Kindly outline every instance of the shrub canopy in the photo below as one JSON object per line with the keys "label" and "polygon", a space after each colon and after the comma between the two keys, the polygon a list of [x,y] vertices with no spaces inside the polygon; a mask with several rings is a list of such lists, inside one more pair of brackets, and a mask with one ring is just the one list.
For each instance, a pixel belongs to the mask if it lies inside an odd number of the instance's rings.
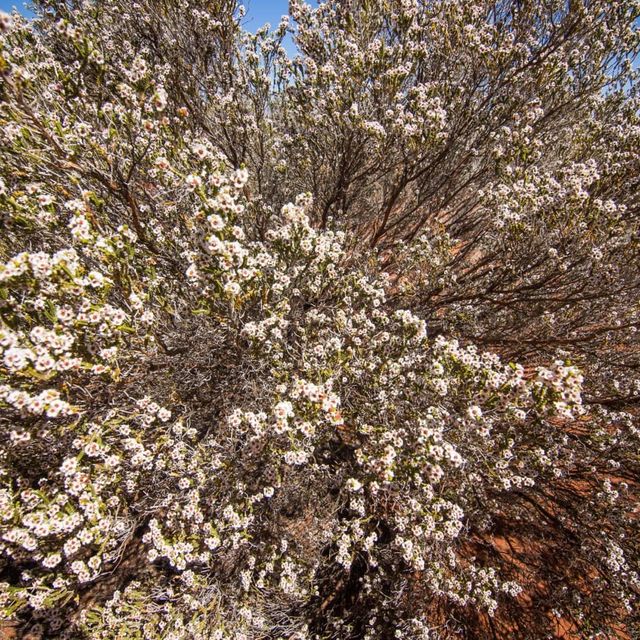
{"label": "shrub canopy", "polygon": [[[36,19],[0,14],[0,616],[26,637],[123,639],[290,640],[454,639],[629,638],[640,633],[639,447],[640,351],[640,127],[637,69],[639,3],[635,0],[327,0],[316,7],[294,0],[279,26],[248,33],[236,0],[36,0]],[[297,53],[290,59],[282,45],[292,33]]]}

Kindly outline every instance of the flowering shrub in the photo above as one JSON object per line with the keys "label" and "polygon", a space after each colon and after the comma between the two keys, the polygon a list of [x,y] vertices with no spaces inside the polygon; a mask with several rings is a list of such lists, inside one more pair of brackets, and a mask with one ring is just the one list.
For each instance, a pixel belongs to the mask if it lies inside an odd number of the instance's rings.
{"label": "flowering shrub", "polygon": [[[0,618],[27,638],[384,639],[630,637],[639,632],[640,544],[637,536],[639,397],[638,93],[632,61],[638,49],[638,3],[419,2],[411,0],[327,1],[314,8],[295,0],[277,29],[246,33],[236,2],[66,2],[39,0],[35,20],[0,15],[0,203],[2,215],[0,282]],[[281,43],[291,31],[300,53],[290,61]]]}

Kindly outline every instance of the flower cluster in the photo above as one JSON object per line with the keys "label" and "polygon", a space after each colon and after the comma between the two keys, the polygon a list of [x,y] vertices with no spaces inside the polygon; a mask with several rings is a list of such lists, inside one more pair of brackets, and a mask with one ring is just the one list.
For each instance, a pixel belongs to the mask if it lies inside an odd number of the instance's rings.
{"label": "flower cluster", "polygon": [[[290,4],[291,19],[249,35],[240,26],[244,10],[233,1],[217,3],[75,3],[41,0],[34,22],[0,13],[0,588],[0,614],[32,637],[257,640],[451,639],[464,636],[547,637],[558,627],[592,635],[637,632],[640,548],[637,537],[639,353],[637,170],[640,126],[635,72],[627,60],[638,49],[638,6],[601,0],[551,8],[511,2],[384,0]],[[281,43],[290,33],[299,53],[290,61]]]}

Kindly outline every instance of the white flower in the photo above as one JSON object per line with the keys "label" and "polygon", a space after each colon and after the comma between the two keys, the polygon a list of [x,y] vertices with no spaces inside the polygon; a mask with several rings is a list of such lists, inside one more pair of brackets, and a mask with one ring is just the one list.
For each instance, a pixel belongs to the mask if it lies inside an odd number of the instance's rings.
{"label": "white flower", "polygon": [[47,417],[52,418],[58,417],[60,415],[65,415],[71,412],[71,408],[69,404],[59,399],[54,399],[48,404],[46,412]]}
{"label": "white flower", "polygon": [[160,157],[156,158],[155,162],[155,166],[159,169],[164,171],[169,169],[170,168],[170,164],[168,160],[164,157]]}
{"label": "white flower", "polygon": [[6,367],[11,371],[19,371],[28,365],[28,359],[33,357],[33,353],[29,350],[15,347],[12,347],[5,352],[3,361]]}
{"label": "white flower", "polygon": [[473,405],[467,408],[467,415],[473,420],[477,420],[482,417],[482,411],[480,407],[476,405]]}
{"label": "white flower", "polygon": [[282,419],[288,418],[294,416],[294,411],[291,402],[287,401],[280,401],[274,408],[274,413],[277,418]]}
{"label": "white flower", "polygon": [[246,183],[248,179],[249,175],[247,169],[239,169],[235,172],[234,179],[234,185],[237,189],[241,189]]}
{"label": "white flower", "polygon": [[239,295],[241,291],[241,287],[238,283],[234,281],[230,281],[225,284],[224,290],[226,294],[234,297]]}
{"label": "white flower", "polygon": [[196,189],[202,185],[202,179],[199,175],[191,174],[186,177],[185,181],[188,186],[192,189]]}
{"label": "white flower", "polygon": [[0,31],[5,32],[9,30],[13,24],[13,19],[10,14],[0,10]]}
{"label": "white flower", "polygon": [[200,143],[195,143],[192,148],[193,153],[201,160],[205,159],[209,154],[208,150],[206,146]]}
{"label": "white flower", "polygon": [[142,299],[134,292],[131,292],[129,296],[129,302],[132,309],[136,310],[140,310],[144,307]]}
{"label": "white flower", "polygon": [[49,568],[53,568],[57,566],[61,561],[61,555],[58,553],[52,553],[45,557],[42,563],[44,567]]}
{"label": "white flower", "polygon": [[193,264],[190,264],[185,273],[186,277],[190,280],[197,280],[199,277],[199,273],[197,268],[195,264],[191,263]]}
{"label": "white flower", "polygon": [[161,112],[166,108],[167,100],[167,94],[163,87],[157,89],[153,99],[153,103],[157,110]]}
{"label": "white flower", "polygon": [[212,214],[207,217],[208,223],[214,231],[219,231],[223,229],[225,225],[224,220],[217,214]]}
{"label": "white flower", "polygon": [[87,276],[86,280],[89,286],[96,288],[103,286],[105,280],[103,275],[96,271],[91,271]]}
{"label": "white flower", "polygon": [[69,457],[64,460],[60,468],[61,472],[66,476],[73,475],[76,471],[78,463],[77,459],[74,457]]}

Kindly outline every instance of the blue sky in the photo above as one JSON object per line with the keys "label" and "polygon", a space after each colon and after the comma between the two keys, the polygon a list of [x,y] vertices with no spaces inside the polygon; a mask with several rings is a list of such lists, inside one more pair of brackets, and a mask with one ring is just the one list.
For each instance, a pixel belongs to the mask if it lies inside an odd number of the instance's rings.
{"label": "blue sky", "polygon": [[[288,0],[245,0],[241,3],[246,7],[247,11],[246,15],[243,21],[243,25],[246,30],[253,33],[267,22],[274,28],[277,26],[282,15],[288,14]],[[295,47],[290,35],[288,33],[283,42],[283,45],[291,59],[295,54]]]}
{"label": "blue sky", "polygon": [[247,14],[245,17],[245,28],[252,33],[268,21],[273,28],[278,24],[282,15],[288,14],[288,0],[244,0],[244,4],[247,10]]}
{"label": "blue sky", "polygon": [[[269,22],[273,28],[278,24],[281,16],[288,13],[288,0],[244,0],[243,3],[247,9],[247,14],[245,18],[245,28],[250,31],[254,31],[261,27],[264,23]],[[22,0],[0,0],[0,9],[9,12],[15,5],[24,15],[29,13],[24,6],[27,3]]]}
{"label": "blue sky", "polygon": [[[254,32],[268,22],[273,29],[279,22],[281,16],[288,13],[288,0],[244,0],[244,4],[247,10],[247,13],[243,21],[244,28],[250,32]],[[15,5],[25,16],[33,15],[24,7],[29,3],[24,0],[0,0],[0,9],[9,12]],[[294,46],[289,35],[285,38],[284,45],[290,57],[294,54]]]}
{"label": "blue sky", "polygon": [[24,14],[29,16],[29,12],[25,9],[21,0],[0,0],[0,9],[6,12],[10,12],[14,6]]}

